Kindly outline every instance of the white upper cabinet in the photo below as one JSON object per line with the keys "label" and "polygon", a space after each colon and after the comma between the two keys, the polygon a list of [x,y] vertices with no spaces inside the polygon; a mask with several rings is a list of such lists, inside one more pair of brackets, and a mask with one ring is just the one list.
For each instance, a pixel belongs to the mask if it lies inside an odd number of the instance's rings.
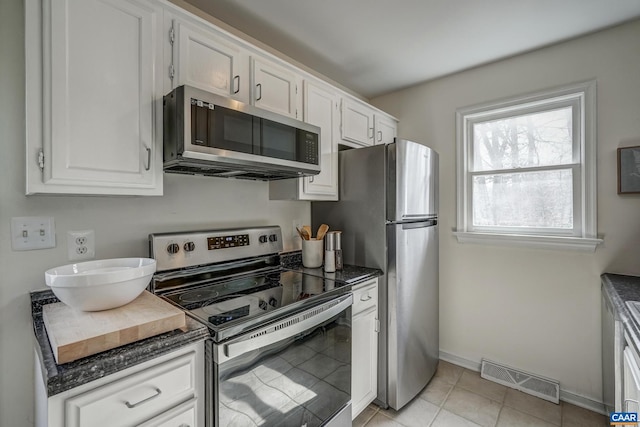
{"label": "white upper cabinet", "polygon": [[252,66],[252,102],[255,106],[280,114],[294,118],[301,119],[300,114],[301,97],[298,93],[298,88],[302,80],[301,76],[290,69],[261,57],[253,57],[251,62]]}
{"label": "white upper cabinet", "polygon": [[162,194],[162,81],[155,73],[162,67],[161,20],[162,11],[146,0],[87,0],[81,1],[59,0],[26,0],[27,134],[27,194],[41,193],[155,195]]}
{"label": "white upper cabinet", "polygon": [[375,144],[387,144],[392,143],[397,135],[397,124],[396,120],[382,114],[376,113],[375,116]]}
{"label": "white upper cabinet", "polygon": [[309,177],[295,179],[272,181],[270,185],[270,199],[305,200],[338,200],[338,150],[339,128],[339,96],[327,86],[320,83],[305,80],[303,87],[303,120],[320,128],[320,160],[321,172],[317,175]]}
{"label": "white upper cabinet", "polygon": [[397,134],[397,121],[391,117],[378,111],[366,104],[353,98],[343,97],[341,109],[342,113],[341,136],[341,144],[356,148],[377,144],[387,144],[393,142]]}
{"label": "white upper cabinet", "polygon": [[321,85],[305,81],[303,98],[304,112],[304,121],[317,126],[321,128],[320,141],[320,161],[321,171],[319,175],[303,178],[303,194],[315,200],[338,200],[338,128],[340,118],[338,112],[338,96],[327,88]]}
{"label": "white upper cabinet", "polygon": [[249,55],[248,51],[216,34],[209,30],[203,29],[193,24],[176,19],[171,22],[172,26],[169,30],[170,38],[173,44],[173,53],[172,58],[174,63],[169,65],[169,73],[173,72],[174,87],[182,85],[190,85],[214,93],[249,103]]}
{"label": "white upper cabinet", "polygon": [[374,109],[365,104],[350,98],[343,98],[341,107],[342,113],[341,135],[343,144],[356,148],[358,147],[374,145]]}

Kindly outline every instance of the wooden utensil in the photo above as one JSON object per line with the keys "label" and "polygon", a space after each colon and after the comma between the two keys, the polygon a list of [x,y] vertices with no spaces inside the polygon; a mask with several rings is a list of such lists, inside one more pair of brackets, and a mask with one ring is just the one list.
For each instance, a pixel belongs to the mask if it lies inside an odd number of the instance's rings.
{"label": "wooden utensil", "polygon": [[321,224],[319,227],[316,238],[318,240],[322,240],[329,229],[329,226],[326,224]]}
{"label": "wooden utensil", "polygon": [[305,237],[305,236],[301,230],[297,227],[296,228],[296,229],[298,233],[301,238],[307,240]]}
{"label": "wooden utensil", "polygon": [[303,233],[306,233],[306,240],[310,240],[312,237],[311,227],[308,225],[304,225],[302,229]]}
{"label": "wooden utensil", "polygon": [[302,230],[303,238],[306,240],[311,240],[310,234],[309,234],[308,230],[304,229]]}

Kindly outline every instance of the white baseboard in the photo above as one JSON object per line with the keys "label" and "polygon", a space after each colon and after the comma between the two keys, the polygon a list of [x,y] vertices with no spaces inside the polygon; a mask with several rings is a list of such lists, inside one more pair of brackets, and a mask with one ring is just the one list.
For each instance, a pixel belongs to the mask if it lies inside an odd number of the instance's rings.
{"label": "white baseboard", "polygon": [[[591,411],[608,416],[608,414],[603,403],[599,401],[565,390],[560,387],[560,400]],[[481,368],[481,361],[475,361],[458,356],[441,350],[439,353],[440,359],[464,368],[477,372],[479,372]]]}

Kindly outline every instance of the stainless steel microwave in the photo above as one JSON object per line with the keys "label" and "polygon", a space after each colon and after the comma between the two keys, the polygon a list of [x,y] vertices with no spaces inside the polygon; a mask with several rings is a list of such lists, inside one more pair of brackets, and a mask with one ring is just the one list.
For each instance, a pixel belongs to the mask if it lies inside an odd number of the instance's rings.
{"label": "stainless steel microwave", "polygon": [[164,172],[262,180],[271,180],[314,175],[320,173],[319,152],[320,129],[315,126],[189,86],[184,85],[176,88],[163,98],[164,126]]}

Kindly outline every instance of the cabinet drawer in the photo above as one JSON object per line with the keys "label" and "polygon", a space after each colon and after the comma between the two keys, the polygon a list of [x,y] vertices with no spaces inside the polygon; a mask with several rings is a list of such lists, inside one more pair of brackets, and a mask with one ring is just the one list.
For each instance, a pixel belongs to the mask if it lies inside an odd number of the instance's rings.
{"label": "cabinet drawer", "polygon": [[71,398],[65,401],[65,410],[66,426],[73,427],[104,425],[105,420],[109,420],[109,425],[128,426],[133,426],[151,418],[175,406],[179,403],[195,396],[195,366],[196,354],[192,352],[130,376]]}
{"label": "cabinet drawer", "polygon": [[377,305],[378,301],[378,292],[377,279],[374,279],[355,286],[353,288],[354,301],[352,310],[353,316],[369,308]]}
{"label": "cabinet drawer", "polygon": [[137,426],[138,427],[196,427],[196,399],[192,399],[146,422]]}

